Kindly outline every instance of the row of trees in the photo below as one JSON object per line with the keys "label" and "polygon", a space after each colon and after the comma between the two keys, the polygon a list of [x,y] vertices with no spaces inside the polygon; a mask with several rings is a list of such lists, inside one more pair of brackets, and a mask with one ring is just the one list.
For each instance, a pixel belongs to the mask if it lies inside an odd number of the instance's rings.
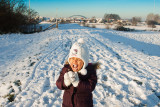
{"label": "row of trees", "polygon": [[[155,27],[155,24],[160,24],[160,16],[157,14],[156,14],[151,13],[147,15],[146,22],[149,27]],[[121,19],[119,15],[115,14],[105,14],[103,18],[103,22],[105,23],[106,22],[110,23],[111,22],[115,22],[113,21],[117,22],[116,21]],[[129,21],[131,22],[133,26],[136,26],[138,22],[141,22],[141,17],[131,17],[133,18]]]}
{"label": "row of trees", "polygon": [[[119,15],[117,14],[105,14],[103,20],[104,24],[106,22],[110,23],[111,22],[116,22],[116,21],[121,19]],[[136,23],[141,21],[141,18],[139,17],[134,17],[131,19],[132,25],[136,25],[138,24]],[[123,24],[119,22],[120,26],[121,25]]]}
{"label": "row of trees", "polygon": [[[146,22],[148,26],[154,28],[156,24],[160,24],[160,16],[157,14],[156,14],[151,13],[147,15]],[[132,25],[137,25],[138,22],[141,22],[141,18],[139,17],[133,17],[131,21],[132,23]]]}
{"label": "row of trees", "polygon": [[22,25],[24,25],[36,23],[35,17],[39,16],[38,15],[38,13],[32,9],[29,10],[23,0],[1,0],[0,3],[0,33],[17,32],[19,32]]}

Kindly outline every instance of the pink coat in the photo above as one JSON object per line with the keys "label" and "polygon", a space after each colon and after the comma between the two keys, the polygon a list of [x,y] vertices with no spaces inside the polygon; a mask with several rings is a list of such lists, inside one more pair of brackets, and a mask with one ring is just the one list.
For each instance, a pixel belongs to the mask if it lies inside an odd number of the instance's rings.
{"label": "pink coat", "polygon": [[68,64],[64,65],[64,66],[57,81],[56,82],[57,87],[61,90],[66,90],[64,91],[62,107],[93,107],[93,103],[92,92],[95,88],[97,81],[96,69],[95,68],[93,64],[89,63],[87,67],[86,66],[87,72],[87,74],[85,75],[78,74],[79,78],[79,83],[77,87],[73,87],[73,85],[68,86],[70,87],[65,86],[64,81],[64,74],[69,71],[71,70],[71,68]]}

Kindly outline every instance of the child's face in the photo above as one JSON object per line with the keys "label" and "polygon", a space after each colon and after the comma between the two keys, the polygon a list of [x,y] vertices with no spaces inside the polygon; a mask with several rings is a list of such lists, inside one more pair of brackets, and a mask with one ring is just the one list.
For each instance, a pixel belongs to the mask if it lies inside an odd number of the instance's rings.
{"label": "child's face", "polygon": [[79,58],[73,57],[69,59],[69,62],[71,67],[74,72],[76,72],[82,69],[82,68],[84,64],[84,62]]}

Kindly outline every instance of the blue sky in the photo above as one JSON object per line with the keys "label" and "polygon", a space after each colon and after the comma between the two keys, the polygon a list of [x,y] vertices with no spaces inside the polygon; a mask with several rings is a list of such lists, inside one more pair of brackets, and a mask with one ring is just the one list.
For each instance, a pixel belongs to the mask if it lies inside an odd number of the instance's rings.
{"label": "blue sky", "polygon": [[[96,17],[101,18],[103,17],[105,13],[109,13],[118,14],[121,18],[125,19],[134,17],[135,16],[142,17],[140,18],[145,19],[148,14],[151,13],[160,14],[160,0],[35,0],[30,0],[31,5],[30,3],[31,8],[36,10],[39,14],[41,16],[52,17],[56,17],[56,12],[57,14],[57,17],[68,17],[74,15],[82,15],[90,18],[91,17],[95,16]],[[26,2],[28,5],[29,0],[27,0]],[[154,1],[155,1],[155,9],[154,6]],[[57,12],[56,11],[57,9]]]}

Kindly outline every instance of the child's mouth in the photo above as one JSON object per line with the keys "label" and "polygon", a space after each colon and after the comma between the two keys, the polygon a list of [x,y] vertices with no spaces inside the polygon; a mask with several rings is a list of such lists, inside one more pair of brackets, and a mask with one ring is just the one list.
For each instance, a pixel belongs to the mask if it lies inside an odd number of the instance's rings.
{"label": "child's mouth", "polygon": [[78,69],[78,65],[74,64],[73,63],[73,67],[72,65],[74,71],[77,71]]}
{"label": "child's mouth", "polygon": [[73,64],[73,68],[78,68],[78,65]]}

